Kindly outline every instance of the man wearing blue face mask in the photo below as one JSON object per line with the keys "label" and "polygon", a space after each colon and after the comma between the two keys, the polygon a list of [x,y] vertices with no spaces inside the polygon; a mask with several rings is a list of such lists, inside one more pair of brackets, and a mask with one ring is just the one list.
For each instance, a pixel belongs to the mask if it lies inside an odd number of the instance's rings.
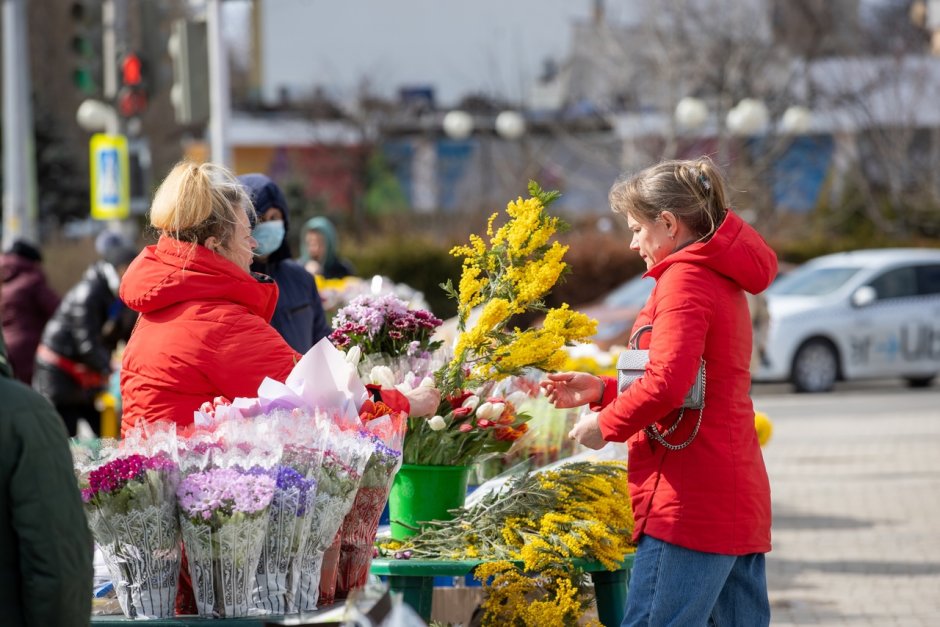
{"label": "man wearing blue face mask", "polygon": [[239,180],[245,187],[257,213],[257,223],[251,234],[258,243],[251,270],[272,277],[280,290],[275,312],[271,324],[294,350],[304,353],[320,340],[331,332],[314,279],[302,266],[292,260],[286,236],[289,210],[283,192],[269,177],[257,173],[240,176]]}

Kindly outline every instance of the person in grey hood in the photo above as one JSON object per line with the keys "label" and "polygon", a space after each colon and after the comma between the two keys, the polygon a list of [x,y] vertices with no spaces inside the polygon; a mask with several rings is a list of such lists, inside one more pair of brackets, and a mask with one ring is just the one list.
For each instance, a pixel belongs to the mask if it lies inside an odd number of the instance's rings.
{"label": "person in grey hood", "polygon": [[270,178],[262,174],[253,173],[240,176],[239,180],[245,187],[255,208],[258,220],[251,234],[258,243],[251,270],[270,276],[277,283],[279,294],[271,324],[294,350],[304,354],[321,339],[328,336],[331,331],[314,279],[302,266],[292,260],[287,238],[289,208],[283,192]]}
{"label": "person in grey hood", "polygon": [[328,218],[321,216],[317,216],[307,221],[301,230],[300,243],[301,248],[300,261],[311,275],[319,275],[326,279],[340,279],[354,274],[354,269],[349,262],[339,257],[338,252],[338,238],[335,228]]}

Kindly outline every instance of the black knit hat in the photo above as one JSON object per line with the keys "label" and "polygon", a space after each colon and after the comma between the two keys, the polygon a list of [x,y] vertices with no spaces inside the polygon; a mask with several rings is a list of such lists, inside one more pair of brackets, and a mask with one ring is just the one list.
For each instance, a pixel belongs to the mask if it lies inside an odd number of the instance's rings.
{"label": "black knit hat", "polygon": [[10,252],[20,257],[37,262],[42,262],[42,255],[40,250],[36,247],[23,240],[16,240],[11,247]]}

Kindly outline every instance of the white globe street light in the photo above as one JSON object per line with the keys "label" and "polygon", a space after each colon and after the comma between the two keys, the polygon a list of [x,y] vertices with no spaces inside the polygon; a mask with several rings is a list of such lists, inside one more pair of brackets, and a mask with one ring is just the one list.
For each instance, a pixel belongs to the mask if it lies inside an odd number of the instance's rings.
{"label": "white globe street light", "polygon": [[704,101],[698,98],[692,97],[684,97],[678,103],[675,110],[675,121],[682,127],[688,129],[694,129],[699,128],[707,122],[708,114],[708,108]]}
{"label": "white globe street light", "polygon": [[101,101],[92,99],[86,99],[81,103],[76,112],[76,119],[79,125],[85,130],[91,132],[96,132],[103,131],[112,134],[117,134],[119,126],[119,120],[114,107]]}
{"label": "white globe street light", "polygon": [[474,128],[474,122],[472,117],[469,113],[459,110],[454,110],[447,113],[444,117],[442,123],[443,129],[446,135],[451,138],[460,140],[465,139],[470,136]]}
{"label": "white globe street light", "polygon": [[798,135],[805,134],[810,131],[813,121],[813,117],[811,112],[808,108],[798,105],[793,105],[786,109],[780,121],[780,130],[782,133]]}
{"label": "white globe street light", "polygon": [[526,123],[524,118],[519,112],[508,110],[498,114],[495,120],[495,130],[501,137],[511,140],[517,140],[525,134],[526,130]]}
{"label": "white globe street light", "polygon": [[762,101],[752,98],[744,98],[728,112],[726,119],[726,125],[733,134],[740,135],[754,135],[763,132],[767,127],[770,117],[767,107]]}

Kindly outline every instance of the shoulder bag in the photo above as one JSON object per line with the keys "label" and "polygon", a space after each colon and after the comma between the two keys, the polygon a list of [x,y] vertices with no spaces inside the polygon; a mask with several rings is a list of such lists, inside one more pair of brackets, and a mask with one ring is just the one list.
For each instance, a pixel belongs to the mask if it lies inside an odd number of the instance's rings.
{"label": "shoulder bag", "polygon": [[[654,425],[647,426],[644,430],[650,439],[660,443],[669,450],[679,450],[688,446],[697,435],[701,422],[705,401],[706,366],[703,358],[694,382],[681,405],[679,414],[672,426],[662,432],[658,431]],[[652,325],[646,325],[639,328],[632,336],[629,343],[630,348],[621,352],[617,362],[618,378],[618,391],[623,393],[632,383],[643,375],[649,359],[649,350],[638,350],[639,340],[643,333],[652,331]],[[698,420],[692,432],[685,442],[678,444],[669,443],[665,438],[676,430],[682,419],[686,409],[699,410]]]}

